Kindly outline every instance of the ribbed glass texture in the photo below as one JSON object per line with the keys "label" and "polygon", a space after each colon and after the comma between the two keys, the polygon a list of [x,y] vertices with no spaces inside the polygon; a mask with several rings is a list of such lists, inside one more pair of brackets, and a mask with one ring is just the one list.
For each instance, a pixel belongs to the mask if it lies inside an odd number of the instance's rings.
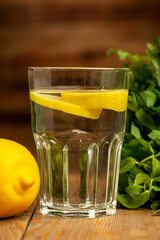
{"label": "ribbed glass texture", "polygon": [[[125,130],[126,115],[126,111],[117,111],[110,109],[103,109],[98,119],[92,119],[87,117],[69,113],[45,106],[39,104],[32,100],[31,103],[31,111],[32,129],[37,149],[37,158],[41,176],[40,199],[40,210],[42,214],[56,215],[63,217],[80,217],[93,218],[106,215],[112,215],[116,212],[118,184],[121,152]],[[130,73],[128,69],[107,69],[75,68],[29,68],[29,79],[30,91],[36,91],[47,95],[56,90],[59,98],[61,92],[85,90],[92,92],[102,90],[127,89]]]}

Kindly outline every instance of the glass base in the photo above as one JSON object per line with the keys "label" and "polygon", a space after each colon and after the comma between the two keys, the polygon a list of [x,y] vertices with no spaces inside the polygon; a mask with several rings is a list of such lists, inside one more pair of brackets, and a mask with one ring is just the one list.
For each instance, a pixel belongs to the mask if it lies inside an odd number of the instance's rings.
{"label": "glass base", "polygon": [[[62,207],[62,205],[60,204],[56,204],[56,206],[54,207],[47,206],[46,204],[42,203],[41,204],[40,210],[41,214],[45,215],[49,215],[56,216],[64,218],[96,218],[104,216],[113,215],[116,213],[116,200],[113,204],[113,201],[112,204],[108,205],[104,208],[105,207],[90,207],[86,209],[86,206],[83,210],[83,208],[77,208],[76,206],[67,204]],[[58,206],[59,205],[61,206]]]}

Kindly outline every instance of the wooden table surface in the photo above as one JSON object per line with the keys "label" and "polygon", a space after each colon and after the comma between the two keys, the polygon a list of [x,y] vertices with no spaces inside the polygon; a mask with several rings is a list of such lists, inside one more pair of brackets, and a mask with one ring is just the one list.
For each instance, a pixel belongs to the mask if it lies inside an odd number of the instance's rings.
{"label": "wooden table surface", "polygon": [[65,219],[56,217],[40,215],[38,204],[34,203],[28,210],[14,217],[9,218],[5,219],[0,219],[0,240],[23,240],[21,239],[28,240],[40,239],[51,240],[51,239],[58,240],[64,239],[75,240],[83,239],[86,240],[93,239],[100,240],[126,240],[124,239],[130,240],[134,239],[147,240],[160,240],[160,216],[155,215],[153,211],[146,209],[126,210],[128,209],[118,209],[116,215],[112,216],[103,217],[95,219]]}

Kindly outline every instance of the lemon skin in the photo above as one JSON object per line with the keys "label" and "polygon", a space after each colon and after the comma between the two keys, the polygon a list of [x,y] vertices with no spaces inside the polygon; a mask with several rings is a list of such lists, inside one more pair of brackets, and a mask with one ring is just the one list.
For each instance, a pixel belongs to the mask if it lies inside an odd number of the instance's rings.
{"label": "lemon skin", "polygon": [[39,191],[40,185],[40,175],[38,166],[34,158],[30,152],[26,148],[20,144],[10,140],[0,138],[0,218],[10,217],[16,215],[20,213],[29,207],[33,202],[37,195]]}

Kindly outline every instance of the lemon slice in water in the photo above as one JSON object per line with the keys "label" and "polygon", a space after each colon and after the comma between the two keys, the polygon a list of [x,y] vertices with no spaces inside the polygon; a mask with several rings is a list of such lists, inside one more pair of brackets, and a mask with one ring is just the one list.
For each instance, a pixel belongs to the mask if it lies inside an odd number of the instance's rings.
{"label": "lemon slice in water", "polygon": [[113,110],[119,112],[126,111],[127,109],[128,94],[128,90],[122,89],[123,90],[117,89],[113,90],[104,90],[86,91],[72,92],[74,91],[66,92],[62,92],[61,97],[62,95],[62,100],[68,102],[80,105],[81,106],[87,106],[101,108]]}
{"label": "lemon slice in water", "polygon": [[[34,91],[31,91],[30,94],[30,99],[38,104],[42,105],[43,106],[57,110],[63,111],[63,112],[75,115],[82,116],[88,118],[94,119],[98,119],[101,113],[102,109],[102,108],[95,107],[89,106],[82,106],[79,104],[70,103],[62,100],[61,97],[57,96],[53,96],[51,95],[38,92]],[[51,92],[49,92],[54,94],[54,91]]]}

